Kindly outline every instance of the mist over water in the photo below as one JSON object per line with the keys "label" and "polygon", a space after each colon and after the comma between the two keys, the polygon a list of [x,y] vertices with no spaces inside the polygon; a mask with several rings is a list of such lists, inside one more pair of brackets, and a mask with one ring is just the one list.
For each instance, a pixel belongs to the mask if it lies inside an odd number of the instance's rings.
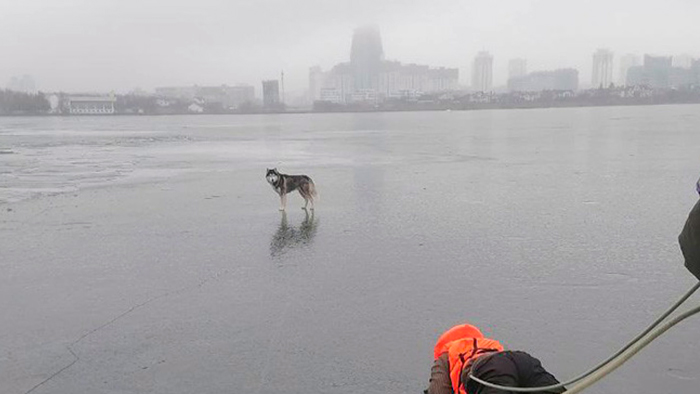
{"label": "mist over water", "polygon": [[[236,116],[0,118],[0,324],[0,382],[11,393],[50,393],[94,392],[153,393],[283,392],[288,393],[418,393],[427,386],[433,342],[443,330],[466,319],[511,348],[533,352],[558,379],[566,379],[600,361],[640,331],[694,282],[683,267],[676,237],[696,197],[700,117],[697,105],[448,112]],[[699,374],[694,319],[674,329],[587,393],[694,392]],[[303,199],[291,194],[286,215],[277,211],[279,200],[263,178],[268,167],[313,177],[322,198],[313,214],[302,211]]]}
{"label": "mist over water", "polygon": [[129,92],[138,87],[148,90],[161,86],[215,86],[245,83],[255,86],[260,97],[260,81],[278,77],[281,69],[285,71],[288,93],[300,94],[309,87],[309,67],[318,65],[326,69],[349,59],[352,30],[366,24],[376,24],[381,28],[387,60],[460,68],[462,83],[469,84],[473,58],[479,51],[488,50],[494,57],[494,86],[506,85],[509,59],[527,58],[529,70],[550,70],[573,67],[580,71],[582,82],[589,83],[593,72],[592,55],[597,48],[608,48],[615,52],[616,61],[626,54],[670,56],[685,54],[698,58],[700,34],[695,17],[700,10],[700,5],[688,0],[644,1],[619,0],[615,2],[595,0],[573,2],[504,0],[498,3],[455,0],[387,1],[380,2],[365,0],[324,2],[301,0],[292,2],[277,0],[261,2],[202,0],[196,2],[171,0],[167,6],[152,0],[124,0],[117,4],[104,0],[71,0],[35,1],[6,1],[0,4],[0,36],[13,38],[0,41],[0,50],[6,60],[0,64],[0,85],[4,87],[14,77],[28,74],[34,77],[37,89],[46,92]]}

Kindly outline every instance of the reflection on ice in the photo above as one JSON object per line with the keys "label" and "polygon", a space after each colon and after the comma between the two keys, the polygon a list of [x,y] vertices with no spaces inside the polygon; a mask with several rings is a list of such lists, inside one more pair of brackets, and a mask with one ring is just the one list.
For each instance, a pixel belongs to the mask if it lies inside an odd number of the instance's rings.
{"label": "reflection on ice", "polygon": [[287,213],[283,211],[281,214],[281,221],[279,226],[272,238],[270,245],[270,253],[272,257],[278,257],[292,249],[302,248],[312,242],[318,226],[318,220],[315,219],[313,211],[304,210],[305,214],[305,218],[298,227],[288,225]]}

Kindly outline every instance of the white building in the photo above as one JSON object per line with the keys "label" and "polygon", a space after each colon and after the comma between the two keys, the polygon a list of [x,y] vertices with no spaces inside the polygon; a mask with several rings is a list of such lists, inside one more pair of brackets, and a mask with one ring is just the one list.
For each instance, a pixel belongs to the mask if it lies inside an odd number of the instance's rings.
{"label": "white building", "polygon": [[492,90],[493,62],[493,57],[490,53],[483,51],[478,53],[476,57],[474,58],[472,74],[472,90],[479,92],[488,92]]}
{"label": "white building", "polygon": [[193,103],[188,106],[188,111],[191,113],[202,113],[204,112],[204,108],[199,104],[197,103]]}
{"label": "white building", "polygon": [[107,115],[116,113],[114,105],[116,101],[115,96],[111,95],[109,96],[72,96],[68,97],[68,105],[69,113],[73,115]]}
{"label": "white building", "polygon": [[613,52],[607,49],[598,49],[593,55],[593,66],[591,84],[593,88],[608,88],[613,81],[612,77],[613,63]]}
{"label": "white building", "polygon": [[339,89],[333,88],[321,88],[317,100],[338,104],[343,103],[344,99],[342,93]]}

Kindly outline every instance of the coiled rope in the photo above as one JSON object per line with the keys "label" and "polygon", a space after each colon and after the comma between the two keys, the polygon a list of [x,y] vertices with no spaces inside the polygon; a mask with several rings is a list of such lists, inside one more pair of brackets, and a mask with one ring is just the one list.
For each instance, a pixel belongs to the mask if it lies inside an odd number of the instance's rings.
{"label": "coiled rope", "polygon": [[564,394],[576,394],[602,378],[617,368],[655,339],[669,329],[683,320],[691,316],[700,312],[700,306],[693,308],[669,321],[647,336],[653,330],[691,296],[700,286],[700,281],[689,290],[674,304],[641,333],[619,350],[607,359],[584,373],[568,381],[553,385],[538,387],[514,387],[497,385],[480,379],[470,374],[467,378],[489,387],[506,391],[527,393],[557,390],[576,383],[578,383],[570,387]]}

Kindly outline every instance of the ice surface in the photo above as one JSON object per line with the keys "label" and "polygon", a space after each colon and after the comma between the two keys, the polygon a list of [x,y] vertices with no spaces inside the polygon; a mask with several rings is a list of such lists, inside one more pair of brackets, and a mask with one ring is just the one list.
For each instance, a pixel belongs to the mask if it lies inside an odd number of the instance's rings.
{"label": "ice surface", "polygon": [[[700,168],[700,106],[680,106],[318,115],[43,118],[0,118],[0,152],[0,179],[0,385],[3,393],[224,393],[418,393],[427,385],[433,342],[442,331],[466,319],[511,348],[532,352],[561,380],[595,364],[636,334],[695,282],[683,267],[676,237],[696,197],[694,187]],[[695,392],[700,369],[696,318],[671,331],[613,375],[589,390],[593,393]],[[277,212],[279,201],[264,179],[266,167],[312,176],[322,197],[313,215],[303,212],[299,195],[290,196],[287,215]]]}

